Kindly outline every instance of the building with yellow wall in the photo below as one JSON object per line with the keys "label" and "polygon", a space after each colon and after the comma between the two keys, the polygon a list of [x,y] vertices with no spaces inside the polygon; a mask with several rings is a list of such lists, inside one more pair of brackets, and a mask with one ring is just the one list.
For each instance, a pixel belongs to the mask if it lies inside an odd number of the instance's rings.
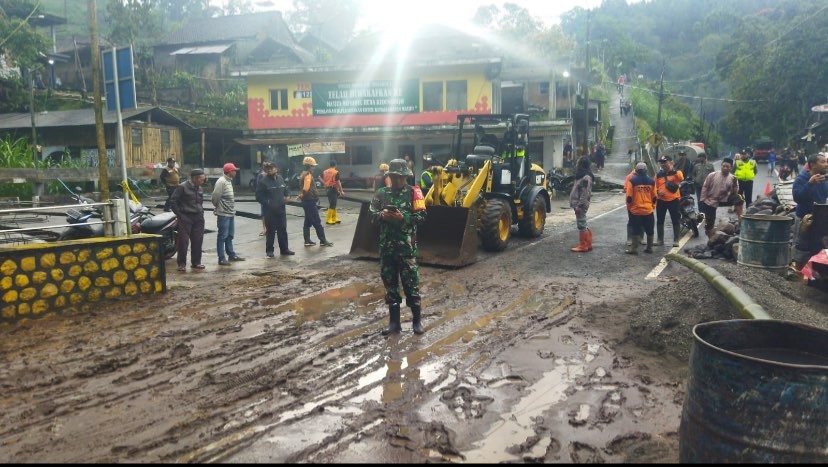
{"label": "building with yellow wall", "polygon": [[[554,83],[550,87],[551,70],[540,68],[531,79],[520,83],[517,105],[512,99],[504,109],[504,58],[494,48],[478,38],[444,27],[429,27],[402,41],[378,35],[356,39],[325,63],[260,64],[240,67],[233,74],[246,78],[248,91],[248,128],[241,142],[250,146],[255,165],[265,160],[276,161],[288,175],[296,168],[297,156],[312,154],[323,168],[334,157],[344,177],[364,178],[372,176],[380,163],[408,155],[415,161],[415,172],[422,169],[422,154],[449,155],[458,114],[482,114],[526,112],[531,100],[545,109],[555,109]],[[554,110],[532,121],[529,150],[544,167],[551,168],[560,157],[564,139],[571,133],[571,120],[556,120]],[[509,80],[510,92],[514,93],[515,80]]]}

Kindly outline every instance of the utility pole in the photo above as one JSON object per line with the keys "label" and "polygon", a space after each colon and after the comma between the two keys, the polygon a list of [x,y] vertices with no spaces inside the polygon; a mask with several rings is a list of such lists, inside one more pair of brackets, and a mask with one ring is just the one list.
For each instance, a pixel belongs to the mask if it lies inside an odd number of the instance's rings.
{"label": "utility pole", "polygon": [[657,123],[656,132],[659,144],[656,147],[655,155],[657,160],[658,159],[660,143],[664,140],[661,137],[661,126],[662,104],[664,95],[663,82],[665,66],[666,59],[663,59],[661,75],[660,80],[660,87],[658,104],[657,119]]}
{"label": "utility pole", "polygon": [[[101,56],[98,39],[97,28],[96,0],[88,0],[89,21],[90,27],[93,88],[94,108],[96,127],[96,137],[98,149],[99,187],[102,202],[109,202],[108,159],[107,158],[102,106],[101,87]],[[109,209],[103,209],[105,223],[104,227],[106,236],[113,236],[113,230],[111,214]]]}
{"label": "utility pole", "polygon": [[583,143],[584,157],[589,155],[588,139],[589,127],[589,86],[591,78],[590,53],[590,10],[587,10],[587,20],[586,43],[586,61],[585,72],[586,76],[584,90],[584,136]]}

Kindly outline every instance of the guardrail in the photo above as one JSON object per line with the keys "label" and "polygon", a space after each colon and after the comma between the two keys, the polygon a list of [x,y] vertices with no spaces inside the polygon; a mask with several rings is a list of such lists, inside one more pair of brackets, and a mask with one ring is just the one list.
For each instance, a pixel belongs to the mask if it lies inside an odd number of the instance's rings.
{"label": "guardrail", "polygon": [[[108,224],[113,226],[111,230],[113,236],[129,235],[129,231],[124,210],[124,201],[120,199],[113,199],[107,202],[102,202],[82,204],[56,205],[7,209],[0,209],[0,244],[10,244],[14,245],[27,244],[38,241],[55,241],[59,237],[58,233],[49,234],[55,229],[60,229],[79,225],[64,222],[41,225],[48,222],[48,215],[53,215],[57,211],[67,212],[72,209],[87,208],[100,208],[104,218],[89,219],[83,224],[88,225],[104,225]],[[21,227],[17,220],[21,215],[32,214],[49,213],[40,219],[41,226]]]}

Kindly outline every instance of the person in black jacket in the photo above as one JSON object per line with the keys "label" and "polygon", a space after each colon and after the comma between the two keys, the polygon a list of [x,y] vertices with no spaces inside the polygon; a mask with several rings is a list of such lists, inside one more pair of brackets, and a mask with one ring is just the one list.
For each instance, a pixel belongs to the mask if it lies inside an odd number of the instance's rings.
{"label": "person in black jacket", "polygon": [[205,221],[203,211],[203,200],[204,194],[201,187],[205,182],[206,177],[202,169],[194,169],[190,174],[190,178],[176,187],[170,197],[170,208],[176,215],[178,219],[177,258],[178,271],[186,271],[186,261],[188,248],[192,243],[191,264],[193,269],[206,269],[201,262],[203,239],[205,228]]}
{"label": "person in black jacket", "polygon": [[265,176],[259,179],[256,188],[256,199],[262,206],[266,229],[266,255],[270,258],[274,258],[274,241],[277,237],[281,256],[296,254],[288,248],[288,244],[286,212],[286,203],[289,199],[290,194],[287,185],[282,177],[277,172],[277,168],[272,165],[267,165]]}

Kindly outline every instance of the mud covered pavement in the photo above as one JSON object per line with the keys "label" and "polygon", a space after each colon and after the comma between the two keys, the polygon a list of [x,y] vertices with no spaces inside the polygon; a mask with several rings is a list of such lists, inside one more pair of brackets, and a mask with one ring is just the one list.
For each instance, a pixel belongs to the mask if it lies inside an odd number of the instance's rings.
{"label": "mud covered pavement", "polygon": [[[289,260],[250,259],[228,270],[209,265],[204,273],[169,274],[169,293],[150,301],[104,305],[92,311],[0,328],[0,460],[7,462],[528,462],[678,462],[677,437],[693,323],[737,317],[708,285],[678,265],[670,265],[653,280],[644,277],[660,260],[659,253],[633,258],[623,254],[623,213],[617,193],[597,194],[593,210],[596,241],[593,253],[578,255],[567,251],[576,238],[570,212],[557,206],[548,221],[546,234],[533,242],[516,238],[505,253],[481,254],[479,263],[459,270],[421,268],[425,335],[412,334],[409,310],[403,309],[403,334],[386,339],[379,334],[388,322],[376,262],[350,259],[341,241],[332,253],[316,256],[302,252]],[[827,301],[807,287],[766,298],[784,309],[807,310],[802,320],[823,320]],[[679,283],[692,292],[666,300]],[[728,277],[748,277],[735,264]]]}

